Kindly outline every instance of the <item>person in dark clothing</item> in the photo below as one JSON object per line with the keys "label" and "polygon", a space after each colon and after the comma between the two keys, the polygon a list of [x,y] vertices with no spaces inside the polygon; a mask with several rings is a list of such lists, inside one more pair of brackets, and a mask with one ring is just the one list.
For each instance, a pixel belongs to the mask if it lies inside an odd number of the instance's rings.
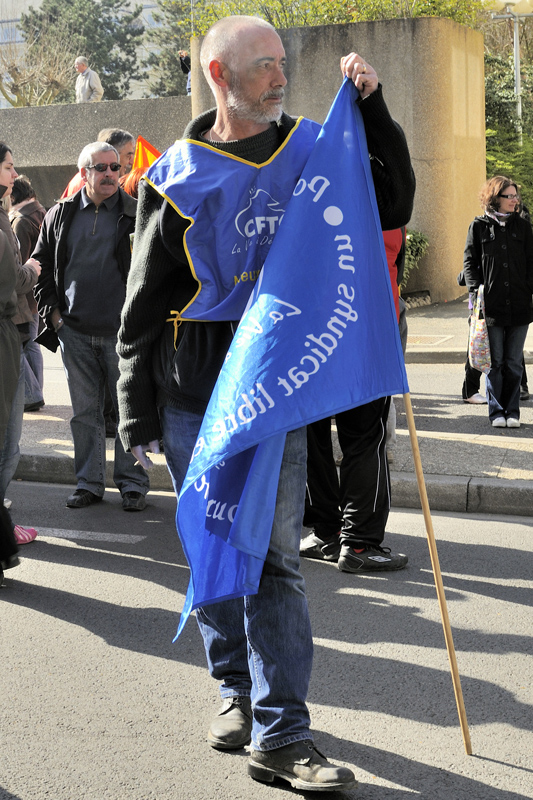
{"label": "person in dark clothing", "polygon": [[[228,350],[239,317],[210,319],[210,297],[196,277],[205,238],[215,247],[209,265],[223,287],[222,303],[236,291],[245,304],[264,260],[256,235],[243,240],[251,249],[257,266],[252,281],[234,283],[229,273],[241,274],[229,256],[236,226],[216,224],[223,212],[235,220],[261,171],[263,190],[253,217],[268,217],[269,193],[291,197],[302,171],[294,166],[311,152],[320,128],[310,120],[293,118],[282,112],[285,54],[281,40],[273,27],[259,18],[240,16],[219,20],[204,37],[200,60],[218,107],[192,120],[183,137],[162,158],[165,165],[195,158],[196,170],[172,171],[163,187],[154,176],[141,181],[135,245],[118,343],[121,374],[119,385],[120,412],[119,434],[141,463],[148,465],[147,450],[157,451],[161,434],[176,491],[180,491],[205,409]],[[248,773],[257,780],[285,779],[295,788],[320,791],[354,787],[353,772],[330,764],[313,746],[306,700],[312,661],[312,637],[302,578],[299,572],[299,545],[306,479],[306,434],[303,428],[287,434],[270,543],[257,594],[196,609],[211,675],[221,682],[222,708],[209,726],[208,743],[219,750],[236,750],[252,742]],[[341,60],[341,70],[356,86],[366,130],[382,224],[392,228],[405,224],[412,210],[414,178],[404,134],[388,113],[374,69],[353,52]],[[217,193],[201,190],[211,185],[216,161],[217,187],[235,198],[233,208],[217,206]],[[204,314],[196,316],[194,304],[208,304]],[[194,204],[191,216],[182,211]],[[231,189],[239,181],[239,192]]]}
{"label": "person in dark clothing", "polygon": [[[17,278],[16,262],[11,245],[5,233],[0,228],[0,359],[1,363],[0,378],[0,453],[4,447],[5,436],[18,383],[20,364],[20,340],[18,332],[12,320],[17,308],[17,297],[15,289]],[[13,524],[8,511],[4,506],[4,494],[3,489],[0,493],[0,586],[3,582],[4,570],[18,566],[18,545],[15,537]],[[1,185],[0,175],[0,201],[7,187]]]}
{"label": "person in dark clothing", "polygon": [[484,285],[485,315],[489,337],[491,356],[491,367],[486,379],[489,419],[493,427],[520,428],[520,386],[523,372],[522,363],[524,345],[529,324],[533,319],[533,233],[530,224],[519,215],[519,194],[517,184],[505,176],[496,176],[485,182],[479,197],[486,213],[473,221],[468,232],[464,254],[464,277],[470,293],[475,294],[480,285]]}
{"label": "person in dark clothing", "polygon": [[[29,180],[25,175],[19,175],[14,183],[11,195],[11,210],[9,216],[13,230],[19,243],[23,264],[30,258],[38,238],[41,224],[46,212],[45,208],[41,205]],[[23,355],[25,379],[24,412],[30,412],[37,411],[44,406],[43,389],[43,359],[39,344],[34,341],[38,335],[39,319],[36,302],[32,290],[25,295],[33,319],[29,324],[29,331],[30,337],[24,347]]]}
{"label": "person in dark clothing", "polygon": [[184,74],[187,75],[187,81],[186,85],[187,95],[190,96],[191,94],[191,62],[189,54],[184,50],[179,50],[180,65],[181,69]]}
{"label": "person in dark clothing", "polygon": [[[118,187],[119,160],[117,150],[107,143],[94,142],[83,149],[77,162],[85,185],[80,191],[52,207],[45,217],[35,252],[42,265],[42,272],[35,289],[39,311],[47,326],[38,340],[54,351],[60,343],[73,410],[71,425],[74,444],[74,461],[78,488],[66,501],[67,508],[82,508],[103,499],[105,488],[105,426],[103,412],[104,384],[107,379],[113,402],[117,406],[118,357],[116,353],[116,340],[131,257],[130,237],[135,227],[136,201]],[[114,482],[121,493],[123,509],[127,511],[142,511],[146,505],[145,497],[149,484],[147,474],[115,437]]]}
{"label": "person in dark clothing", "polygon": [[[0,278],[0,282],[4,281],[4,296],[0,301],[0,318],[3,341],[0,375],[0,496],[2,507],[2,541],[0,559],[6,563],[5,546],[11,547],[13,535],[17,544],[28,544],[36,538],[38,532],[33,528],[24,528],[20,525],[12,526],[7,510],[11,506],[11,501],[5,499],[6,490],[15,473],[20,457],[20,439],[22,428],[24,408],[24,384],[23,347],[29,339],[29,323],[31,319],[26,294],[35,284],[41,270],[39,262],[32,258],[22,263],[19,243],[14,233],[4,206],[0,203],[0,229],[2,240],[4,274]],[[17,175],[11,150],[6,143],[0,142],[0,198],[10,198]],[[17,352],[18,366],[15,374],[12,368],[13,344],[11,337],[14,328],[17,334]],[[11,297],[11,268],[13,264],[15,273],[15,295]],[[15,377],[15,387],[13,393],[13,379]],[[13,312],[13,298],[16,304]]]}
{"label": "person in dark clothing", "polygon": [[[327,561],[336,561],[340,571],[356,573],[399,570],[406,566],[408,559],[406,555],[392,553],[389,547],[382,547],[390,508],[390,476],[387,455],[387,423],[392,402],[390,397],[384,397],[335,415],[336,428],[342,453],[340,465],[340,482],[334,458],[331,436],[331,422],[329,418],[307,425],[308,460],[307,465],[307,490],[303,525],[313,530],[300,541],[300,556]],[[400,325],[399,284],[403,270],[405,234],[404,228],[383,232],[387,260],[397,319]]]}

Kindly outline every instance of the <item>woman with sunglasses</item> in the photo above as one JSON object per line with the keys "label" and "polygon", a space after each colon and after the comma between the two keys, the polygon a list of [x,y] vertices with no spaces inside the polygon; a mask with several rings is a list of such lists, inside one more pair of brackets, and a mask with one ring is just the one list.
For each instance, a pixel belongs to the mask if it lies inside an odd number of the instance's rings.
{"label": "woman with sunglasses", "polygon": [[533,232],[530,224],[519,215],[520,203],[518,185],[505,176],[495,176],[484,183],[479,196],[485,214],[474,219],[468,232],[464,254],[464,272],[467,288],[474,294],[480,285],[484,285],[485,312],[491,352],[491,367],[486,379],[489,420],[494,428],[520,428],[520,385],[522,374],[522,355],[529,324],[533,319]]}

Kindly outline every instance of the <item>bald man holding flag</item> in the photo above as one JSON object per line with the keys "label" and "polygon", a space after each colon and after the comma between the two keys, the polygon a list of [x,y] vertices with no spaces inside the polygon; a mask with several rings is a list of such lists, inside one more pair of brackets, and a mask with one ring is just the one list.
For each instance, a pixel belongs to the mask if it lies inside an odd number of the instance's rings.
{"label": "bald man holding flag", "polygon": [[386,109],[375,70],[356,52],[340,59],[344,83],[323,128],[309,119],[289,117],[282,109],[286,59],[281,39],[271,25],[258,18],[241,16],[219,20],[205,36],[200,59],[217,106],[191,122],[182,138],[156,161],[141,183],[135,243],[118,345],[120,360],[120,436],[145,467],[161,436],[178,499],[177,526],[191,569],[191,581],[179,628],[195,608],[211,675],[221,683],[222,707],[209,728],[208,743],[219,750],[235,750],[252,743],[248,771],[253,779],[269,783],[281,778],[302,791],[351,789],[357,784],[352,770],[332,764],[314,748],[306,700],[311,670],[313,645],[303,579],[299,571],[299,548],[306,479],[306,423],[377,398],[408,390],[380,230],[404,226],[411,214],[415,184],[405,137]]}

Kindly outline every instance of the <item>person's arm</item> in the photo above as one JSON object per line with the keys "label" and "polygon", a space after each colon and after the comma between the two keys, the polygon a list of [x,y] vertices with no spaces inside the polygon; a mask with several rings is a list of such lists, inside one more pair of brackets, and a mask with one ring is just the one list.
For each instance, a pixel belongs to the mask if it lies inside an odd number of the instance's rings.
{"label": "person's arm", "polygon": [[17,278],[16,289],[17,295],[25,295],[35,287],[41,270],[39,262],[32,258],[25,263],[17,267]]}
{"label": "person's arm", "polygon": [[478,231],[478,226],[475,220],[471,224],[468,232],[464,251],[463,262],[463,270],[466,285],[470,293],[475,292],[482,282],[481,257],[480,245]]}
{"label": "person's arm", "polygon": [[21,215],[14,218],[11,223],[14,232],[18,240],[20,249],[22,262],[25,263],[30,257],[32,253],[34,241],[39,229],[37,225],[32,222],[30,218]]}
{"label": "person's arm", "polygon": [[352,53],[341,59],[341,73],[352,80],[359,92],[358,106],[363,117],[379,214],[383,230],[391,230],[407,225],[412,213],[416,183],[406,139],[400,125],[392,119],[382,95],[382,89],[374,69],[358,54]]}
{"label": "person's arm", "polygon": [[41,273],[34,289],[34,294],[37,301],[39,314],[45,322],[48,329],[54,330],[60,317],[59,301],[55,279],[55,240],[53,232],[53,222],[58,209],[54,207],[45,215],[37,243],[32,256],[39,261],[41,266]]}
{"label": "person's arm", "polygon": [[95,71],[91,71],[91,75],[89,81],[89,86],[91,90],[91,93],[88,99],[88,102],[98,102],[102,99],[104,92],[100,79],[98,75]]}
{"label": "person's arm", "polygon": [[533,233],[531,223],[527,220],[523,220],[526,222],[525,241],[526,265],[528,287],[533,295]]}
{"label": "person's arm", "polygon": [[162,334],[168,315],[168,303],[184,265],[164,245],[160,230],[161,218],[166,212],[170,224],[175,224],[172,237],[179,252],[186,224],[170,206],[165,211],[163,199],[142,180],[139,187],[139,198],[134,245],[131,267],[128,277],[125,302],[122,313],[117,348],[119,358],[120,376],[117,389],[119,401],[119,433],[125,448],[129,448],[139,458],[136,446],[147,446],[162,437],[156,401],[156,389],[152,370],[154,346]]}

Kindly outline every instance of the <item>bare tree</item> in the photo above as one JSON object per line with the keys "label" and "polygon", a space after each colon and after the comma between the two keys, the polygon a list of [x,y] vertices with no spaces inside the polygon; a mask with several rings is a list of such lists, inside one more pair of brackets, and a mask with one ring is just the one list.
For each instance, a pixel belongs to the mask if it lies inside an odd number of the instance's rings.
{"label": "bare tree", "polygon": [[10,105],[15,107],[48,105],[53,102],[57,96],[67,91],[73,83],[74,78],[73,65],[77,53],[73,53],[68,45],[72,35],[69,30],[62,30],[57,24],[53,26],[44,25],[37,36],[23,41],[13,9],[7,9],[6,4],[0,3],[0,16],[2,20],[2,41],[0,45],[0,92]]}

